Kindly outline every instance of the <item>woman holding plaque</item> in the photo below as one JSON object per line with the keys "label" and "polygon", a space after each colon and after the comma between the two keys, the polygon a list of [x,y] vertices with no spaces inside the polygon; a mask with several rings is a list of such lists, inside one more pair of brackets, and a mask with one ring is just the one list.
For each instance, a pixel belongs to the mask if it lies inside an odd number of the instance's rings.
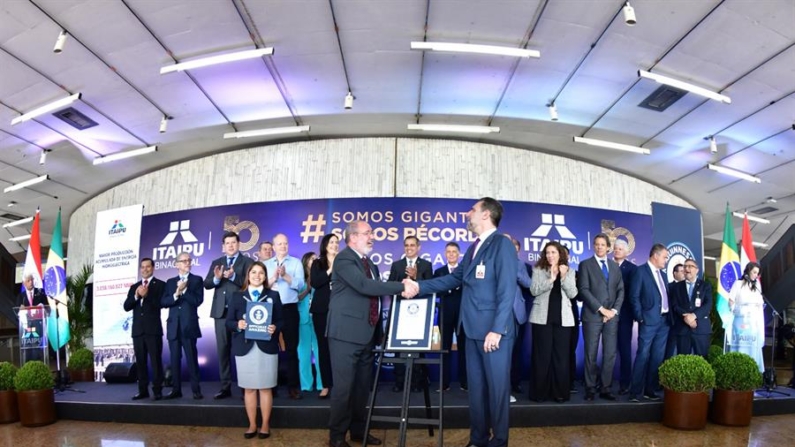
{"label": "woman holding plaque", "polygon": [[760,372],[764,372],[764,362],[762,352],[762,348],[764,344],[764,317],[763,312],[764,302],[758,282],[760,271],[760,265],[755,262],[749,262],[745,268],[742,278],[734,282],[729,294],[729,306],[733,314],[731,333],[729,340],[729,351],[748,354],[757,362]]}
{"label": "woman holding plaque", "polygon": [[334,234],[326,234],[322,239],[320,244],[319,257],[311,265],[309,282],[314,291],[310,311],[318,344],[318,361],[320,368],[320,376],[317,380],[322,381],[323,387],[318,397],[323,400],[329,398],[329,389],[332,385],[331,367],[329,345],[326,335],[326,328],[331,291],[331,273],[335,258],[339,251],[339,237]]}
{"label": "woman holding plaque", "polygon": [[530,291],[535,298],[530,312],[529,321],[532,326],[532,352],[531,356],[532,380],[530,396],[539,403],[549,397],[559,403],[570,400],[570,340],[574,323],[571,299],[577,295],[577,291],[574,272],[570,271],[568,263],[568,251],[556,241],[550,241],[545,246],[543,251],[544,255],[533,269]]}
{"label": "woman holding plaque", "polygon": [[[231,352],[235,359],[239,386],[244,389],[244,401],[249,424],[248,430],[243,434],[246,439],[257,437],[264,440],[270,436],[269,420],[273,404],[272,388],[277,385],[279,332],[282,326],[282,314],[280,298],[278,292],[266,288],[267,270],[263,262],[256,262],[249,268],[241,291],[234,294],[228,308],[226,326],[232,333],[232,345]],[[247,331],[250,319],[247,315],[250,303],[268,303],[272,306],[270,310],[270,322],[265,329],[267,340],[261,339],[262,335],[255,340],[254,326]],[[266,322],[267,318],[261,307],[252,311],[253,320]],[[262,423],[258,432],[256,421],[258,395],[259,397]]]}

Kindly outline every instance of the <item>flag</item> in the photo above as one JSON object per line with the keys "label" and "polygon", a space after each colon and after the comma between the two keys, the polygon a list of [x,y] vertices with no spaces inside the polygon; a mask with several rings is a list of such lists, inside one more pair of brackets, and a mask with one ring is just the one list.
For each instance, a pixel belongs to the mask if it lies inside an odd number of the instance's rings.
{"label": "flag", "polygon": [[740,251],[740,265],[743,272],[748,262],[757,262],[757,259],[754,248],[747,214],[745,214],[744,217],[742,231],[742,237]]}
{"label": "flag", "polygon": [[61,221],[61,213],[60,208],[53,232],[44,279],[44,288],[51,307],[47,330],[50,345],[56,350],[66,345],[70,338],[69,317],[67,307],[66,278],[64,266]]}
{"label": "flag", "polygon": [[26,259],[23,270],[23,279],[28,277],[29,275],[33,277],[34,288],[42,288],[41,245],[40,247],[39,228],[40,224],[39,223],[39,210],[37,209],[34,219],[31,231],[31,236],[26,256]]}
{"label": "flag", "polygon": [[723,329],[730,329],[733,317],[728,303],[729,293],[734,283],[741,275],[740,262],[734,231],[731,220],[732,216],[727,202],[722,246],[718,274],[718,295],[716,303],[718,313],[722,321]]}

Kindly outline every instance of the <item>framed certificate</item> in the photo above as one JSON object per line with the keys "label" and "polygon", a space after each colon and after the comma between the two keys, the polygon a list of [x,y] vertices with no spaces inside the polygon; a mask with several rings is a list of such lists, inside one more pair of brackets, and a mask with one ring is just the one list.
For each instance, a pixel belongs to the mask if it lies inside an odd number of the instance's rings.
{"label": "framed certificate", "polygon": [[387,343],[387,350],[396,351],[430,351],[432,346],[432,339],[435,308],[435,295],[420,298],[406,299],[397,296],[393,297]]}
{"label": "framed certificate", "polygon": [[268,331],[268,327],[271,323],[272,319],[272,302],[248,302],[247,305],[245,318],[247,326],[244,335],[246,339],[255,340],[264,340],[266,341],[271,339],[271,335]]}

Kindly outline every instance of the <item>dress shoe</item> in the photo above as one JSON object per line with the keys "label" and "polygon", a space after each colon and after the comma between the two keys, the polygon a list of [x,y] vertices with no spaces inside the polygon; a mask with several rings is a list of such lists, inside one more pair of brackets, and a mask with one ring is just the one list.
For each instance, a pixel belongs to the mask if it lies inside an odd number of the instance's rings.
{"label": "dress shoe", "polygon": [[614,395],[610,392],[603,392],[599,394],[599,396],[600,398],[612,401],[615,401],[616,399],[615,395]]}
{"label": "dress shoe", "polygon": [[593,401],[595,397],[595,393],[590,391],[587,391],[585,396],[585,400],[588,401]]}
{"label": "dress shoe", "polygon": [[464,384],[466,383],[460,385],[460,389],[463,391],[468,391],[468,384]]}
{"label": "dress shoe", "polygon": [[163,396],[161,392],[154,392],[154,395],[153,400],[158,401],[162,399],[163,397]]}
{"label": "dress shoe", "polygon": [[[373,436],[368,434],[367,439],[367,445],[381,445],[382,441],[379,439]],[[351,441],[355,443],[359,443],[360,444],[363,440],[363,438],[358,436],[351,435]]]}
{"label": "dress shoe", "polygon": [[199,400],[203,399],[203,396],[201,392],[197,392],[193,393],[193,399],[195,400]]}
{"label": "dress shoe", "polygon": [[245,432],[244,434],[244,438],[247,439],[251,439],[257,436],[257,432]]}
{"label": "dress shoe", "polygon": [[656,394],[653,392],[649,393],[644,394],[643,398],[652,401],[659,401],[660,399],[660,397]]}
{"label": "dress shoe", "polygon": [[579,393],[578,392],[578,390],[576,386],[574,385],[572,385],[570,389],[570,393],[573,394]]}
{"label": "dress shoe", "polygon": [[259,432],[258,434],[258,438],[261,439],[266,439],[270,437],[270,432]]}
{"label": "dress shoe", "polygon": [[303,398],[303,396],[300,390],[296,389],[290,389],[289,391],[289,395],[290,399],[297,400],[299,400]]}
{"label": "dress shoe", "polygon": [[561,397],[557,397],[553,400],[558,403],[563,403],[567,401],[568,399]]}
{"label": "dress shoe", "polygon": [[148,393],[138,393],[132,397],[132,400],[139,400],[143,399],[148,398],[150,397]]}
{"label": "dress shoe", "polygon": [[404,392],[403,391],[403,387],[398,385],[394,385],[392,388],[392,391],[396,393]]}
{"label": "dress shoe", "polygon": [[318,395],[318,399],[329,399],[330,397],[330,391],[328,391],[325,395],[321,394]]}
{"label": "dress shoe", "polygon": [[330,440],[328,444],[329,446],[330,447],[352,447],[345,440],[333,441]]}
{"label": "dress shoe", "polygon": [[619,395],[625,395],[629,393],[629,388],[620,388],[619,393]]}
{"label": "dress shoe", "polygon": [[629,397],[629,402],[639,403],[640,401],[636,395],[632,394]]}
{"label": "dress shoe", "polygon": [[222,389],[221,391],[214,395],[213,399],[217,399],[216,400],[225,398],[230,397],[231,397],[231,391]]}
{"label": "dress shoe", "polygon": [[164,396],[164,399],[173,399],[182,398],[182,394],[181,392],[173,391]]}

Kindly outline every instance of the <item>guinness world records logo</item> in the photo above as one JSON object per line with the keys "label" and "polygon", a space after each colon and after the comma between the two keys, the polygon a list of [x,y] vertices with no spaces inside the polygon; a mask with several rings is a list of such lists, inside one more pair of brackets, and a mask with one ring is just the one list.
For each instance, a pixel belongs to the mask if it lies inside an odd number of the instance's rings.
{"label": "guinness world records logo", "polygon": [[673,275],[674,267],[679,264],[684,265],[684,262],[689,258],[695,259],[694,255],[687,245],[681,242],[672,242],[667,247],[669,258],[665,268],[668,282],[670,283],[674,280]]}

